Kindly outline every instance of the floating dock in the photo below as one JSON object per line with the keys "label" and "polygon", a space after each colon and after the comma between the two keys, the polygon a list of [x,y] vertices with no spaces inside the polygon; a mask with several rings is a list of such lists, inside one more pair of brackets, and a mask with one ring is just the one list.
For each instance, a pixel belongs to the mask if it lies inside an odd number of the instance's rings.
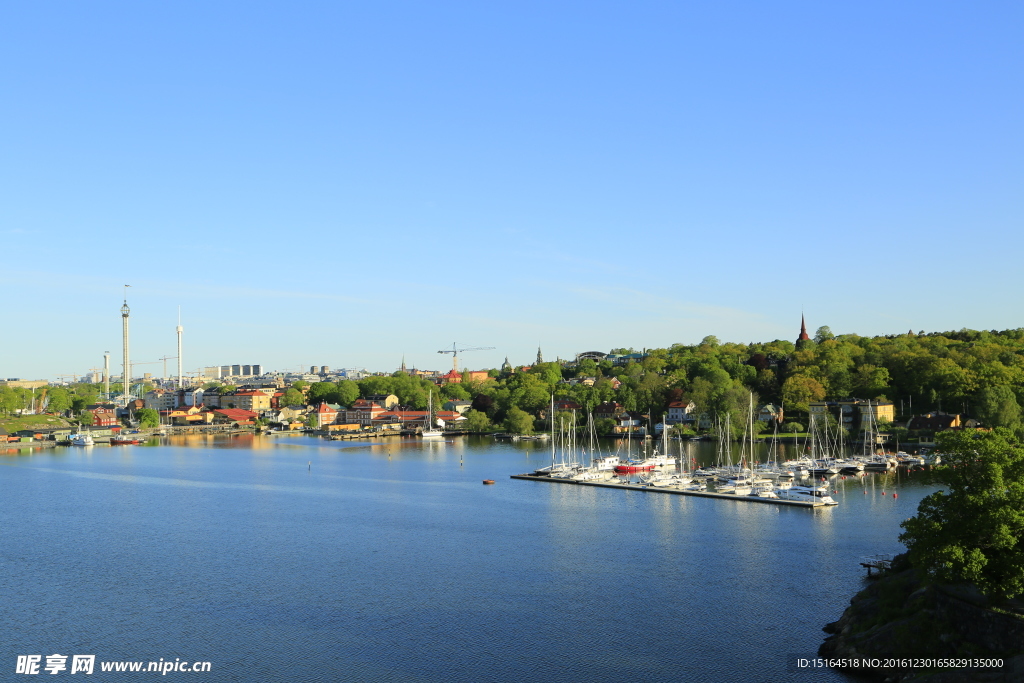
{"label": "floating dock", "polygon": [[510,475],[511,479],[538,481],[561,484],[653,492],[737,501],[764,503],[808,508],[831,507],[819,502],[785,500],[778,498],[770,498],[722,493],[683,490],[669,487],[660,487],[636,484],[626,484],[607,481],[578,481],[554,478],[529,474]]}

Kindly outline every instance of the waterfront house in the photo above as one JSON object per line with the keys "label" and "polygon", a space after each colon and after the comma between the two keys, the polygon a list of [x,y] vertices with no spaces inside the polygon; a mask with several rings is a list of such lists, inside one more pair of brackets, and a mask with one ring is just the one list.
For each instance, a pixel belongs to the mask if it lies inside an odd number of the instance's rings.
{"label": "waterfront house", "polygon": [[679,424],[690,425],[696,422],[696,413],[697,405],[692,401],[683,398],[683,400],[671,402],[667,407],[665,421],[669,425]]}
{"label": "waterfront house", "polygon": [[622,405],[617,402],[612,401],[610,402],[603,402],[594,409],[593,413],[595,419],[604,418],[614,419],[617,414],[621,413],[623,409]]}
{"label": "waterfront house", "polygon": [[[321,429],[328,425],[336,423],[338,414],[341,410],[341,406],[335,404],[321,403],[315,409],[316,420],[315,424],[317,429]],[[347,422],[351,422],[351,420],[344,420]]]}
{"label": "waterfront house", "polygon": [[[342,415],[339,417],[339,421],[359,424],[363,427],[369,427],[374,425],[374,421],[382,414],[390,410],[381,404],[368,398],[356,400],[349,409],[343,411]],[[386,403],[390,403],[393,407],[397,407],[397,397],[391,395],[387,397],[372,397],[375,398],[386,398]],[[394,398],[394,402],[390,401]]]}
{"label": "waterfront house", "polygon": [[646,434],[646,426],[649,416],[640,413],[635,411],[622,411],[613,417],[615,424],[614,432],[618,434],[632,433],[641,435]]}
{"label": "waterfront house", "polygon": [[783,410],[780,406],[776,406],[773,404],[769,403],[760,407],[755,418],[759,421],[768,423],[774,420],[777,424],[781,424],[783,421]]}
{"label": "waterfront house", "polygon": [[93,419],[92,426],[107,427],[117,426],[119,424],[116,407],[111,404],[95,404],[86,406],[85,411],[93,415]]}

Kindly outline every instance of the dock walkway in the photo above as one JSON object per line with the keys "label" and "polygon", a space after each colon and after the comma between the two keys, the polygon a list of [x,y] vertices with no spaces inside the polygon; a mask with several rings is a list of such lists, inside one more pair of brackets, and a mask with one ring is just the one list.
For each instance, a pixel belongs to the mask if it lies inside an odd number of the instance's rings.
{"label": "dock walkway", "polygon": [[690,491],[666,487],[659,487],[634,484],[624,484],[611,482],[577,481],[540,476],[529,474],[510,475],[511,479],[538,481],[561,484],[653,492],[737,501],[764,503],[808,508],[829,507],[819,502],[810,502],[779,499],[711,492]]}

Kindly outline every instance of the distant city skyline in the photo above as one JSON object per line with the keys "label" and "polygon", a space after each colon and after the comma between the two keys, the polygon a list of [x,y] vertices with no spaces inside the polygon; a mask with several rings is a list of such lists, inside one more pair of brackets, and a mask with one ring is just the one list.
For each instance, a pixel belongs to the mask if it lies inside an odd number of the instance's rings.
{"label": "distant city skyline", "polygon": [[633,3],[628,7],[558,1],[509,5],[392,2],[381,6],[314,2],[256,7],[230,2],[199,6],[77,5],[19,5],[6,12],[4,129],[9,131],[0,165],[6,198],[0,204],[4,335],[0,335],[0,377],[53,378],[101,367],[105,350],[120,373],[122,285],[129,284],[133,363],[177,355],[175,330],[180,305],[184,370],[244,361],[280,369],[323,365],[380,370],[450,367],[450,356],[436,354],[454,342],[496,348],[464,358],[471,369],[532,362],[539,345],[548,360],[588,350],[695,343],[707,335],[742,343],[796,338],[802,310],[812,334],[819,326],[869,336],[924,330],[1004,329],[1024,326],[1022,250],[1024,213],[1024,44],[1018,39],[1024,5],[1003,2],[975,5],[909,3]]}

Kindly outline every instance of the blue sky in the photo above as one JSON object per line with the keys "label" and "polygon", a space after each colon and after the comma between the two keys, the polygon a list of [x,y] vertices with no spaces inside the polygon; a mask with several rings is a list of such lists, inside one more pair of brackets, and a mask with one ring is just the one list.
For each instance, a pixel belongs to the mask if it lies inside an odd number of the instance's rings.
{"label": "blue sky", "polygon": [[0,189],[0,272],[7,329],[0,342],[0,377],[52,378],[98,366],[106,349],[119,365],[121,286],[130,284],[133,361],[174,356],[178,306],[185,329],[184,367],[255,362],[276,370],[315,365],[394,370],[403,358],[418,368],[447,368],[450,359],[435,352],[455,342],[497,348],[465,355],[471,368],[531,362],[539,344],[549,360],[587,350],[693,343],[710,334],[738,343],[796,337],[802,307],[810,326],[869,335],[921,330],[1021,327],[1024,118],[1024,5],[1011,2],[435,2],[186,2],[155,4],[98,1],[8,4],[3,11]]}

